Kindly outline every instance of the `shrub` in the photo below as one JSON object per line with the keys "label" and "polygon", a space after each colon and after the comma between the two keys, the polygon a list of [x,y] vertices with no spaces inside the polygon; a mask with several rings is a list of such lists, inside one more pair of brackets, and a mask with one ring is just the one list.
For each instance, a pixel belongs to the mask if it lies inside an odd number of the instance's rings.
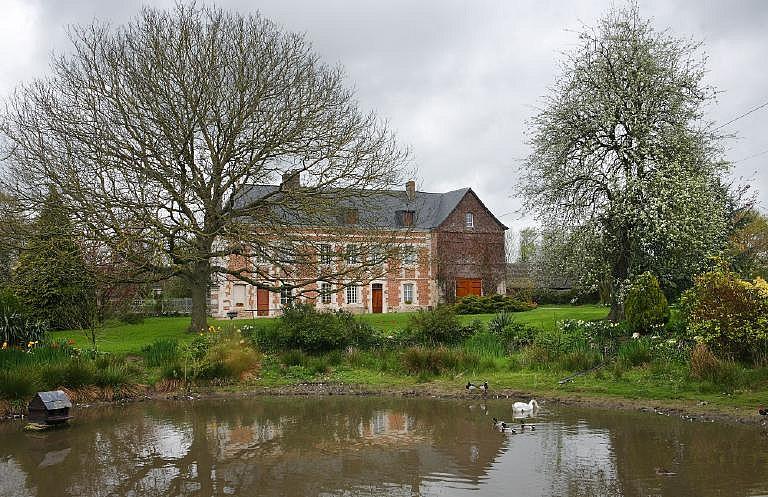
{"label": "shrub", "polygon": [[142,348],[142,355],[147,366],[152,367],[163,367],[168,364],[172,364],[179,361],[179,345],[177,340],[173,339],[157,339],[151,344]]}
{"label": "shrub", "polygon": [[512,296],[508,296],[497,294],[485,296],[475,296],[471,295],[459,299],[455,305],[455,309],[458,314],[472,314],[493,313],[505,311],[510,312],[520,312],[530,310],[537,306],[536,303],[523,301]]}
{"label": "shrub", "polygon": [[694,286],[682,294],[680,302],[680,313],[687,326],[687,331],[689,338],[706,343],[713,352],[723,357],[746,360],[754,359],[753,355],[768,338],[768,284],[763,280],[758,278],[752,283],[742,280],[734,273],[722,267],[696,277]]}
{"label": "shrub", "polygon": [[35,393],[36,389],[34,378],[28,370],[19,368],[5,371],[0,370],[0,398],[5,398],[13,400],[20,399],[26,399]]}
{"label": "shrub", "polygon": [[498,314],[490,321],[488,326],[489,332],[497,337],[506,348],[508,352],[512,352],[529,345],[533,342],[535,337],[539,332],[539,330],[531,326],[515,321],[509,312],[504,311]]}
{"label": "shrub", "polygon": [[581,371],[590,369],[596,366],[602,362],[603,358],[601,353],[593,348],[587,342],[580,342],[571,349],[561,354],[557,361],[558,368],[568,371]]}
{"label": "shrub", "polygon": [[624,363],[625,365],[633,367],[645,364],[651,360],[651,346],[648,339],[632,339],[625,342],[619,347],[618,354],[618,359]]}
{"label": "shrub", "polygon": [[145,319],[145,315],[143,313],[133,312],[128,311],[128,312],[119,313],[118,317],[119,321],[126,324],[139,324],[143,323]]}
{"label": "shrub", "polygon": [[490,358],[501,357],[506,354],[506,348],[497,335],[486,332],[477,333],[468,338],[463,345],[463,349],[467,352],[475,354],[484,358]]}
{"label": "shrub", "polygon": [[408,325],[407,331],[415,343],[424,345],[429,344],[433,345],[446,344],[444,345],[460,343],[474,331],[470,328],[461,326],[454,310],[449,306],[439,306],[432,310],[420,310],[411,316]]}
{"label": "shrub", "polygon": [[257,369],[260,365],[260,354],[248,346],[234,339],[227,339],[212,346],[206,353],[198,368],[196,376],[205,379],[241,379],[244,375]]}
{"label": "shrub", "polygon": [[700,343],[695,346],[691,352],[690,361],[690,372],[692,377],[698,379],[708,379],[712,377],[712,372],[716,370],[720,362],[705,343]]}
{"label": "shrub", "polygon": [[303,350],[307,352],[318,353],[343,349],[350,345],[365,346],[370,345],[374,340],[375,334],[370,326],[358,322],[351,314],[341,311],[336,313],[322,312],[317,311],[313,305],[298,303],[285,307],[277,326],[275,340],[285,348],[294,348]]}
{"label": "shrub", "polygon": [[4,310],[0,310],[0,344],[6,344],[6,347],[19,347],[26,348],[30,342],[38,342],[43,341],[48,330],[47,324],[43,321],[37,320],[9,309]]}
{"label": "shrub", "polygon": [[94,384],[101,387],[115,387],[127,384],[133,383],[134,379],[134,375],[130,368],[123,363],[112,361],[103,367],[97,368],[94,375]]}
{"label": "shrub", "polygon": [[649,272],[645,272],[634,281],[625,299],[624,308],[626,322],[630,332],[647,332],[664,325],[669,319],[670,314],[667,300],[659,285],[658,279]]}
{"label": "shrub", "polygon": [[297,349],[293,349],[280,354],[280,362],[286,366],[304,366],[308,361],[308,356],[302,351]]}
{"label": "shrub", "polygon": [[437,375],[452,371],[477,371],[481,363],[481,359],[475,354],[459,350],[449,349],[445,347],[430,348],[420,347],[413,347],[406,349],[402,356],[403,364],[404,369],[410,374],[423,376],[426,375]]}

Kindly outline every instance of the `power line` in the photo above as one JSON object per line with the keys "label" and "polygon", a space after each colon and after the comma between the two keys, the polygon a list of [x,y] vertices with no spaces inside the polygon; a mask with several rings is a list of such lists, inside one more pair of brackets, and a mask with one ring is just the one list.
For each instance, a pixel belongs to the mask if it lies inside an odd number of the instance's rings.
{"label": "power line", "polygon": [[728,125],[761,109],[764,107],[768,106],[768,101],[740,115],[721,125],[713,129],[714,132]]}
{"label": "power line", "polygon": [[768,149],[762,151],[744,158],[732,162],[730,163],[734,164],[748,160],[767,154],[768,154]]}

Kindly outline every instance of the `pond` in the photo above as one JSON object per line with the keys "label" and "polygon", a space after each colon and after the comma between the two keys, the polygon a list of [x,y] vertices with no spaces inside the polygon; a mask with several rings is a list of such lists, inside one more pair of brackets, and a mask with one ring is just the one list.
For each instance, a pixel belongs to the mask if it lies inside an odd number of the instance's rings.
{"label": "pond", "polygon": [[512,421],[511,401],[475,401],[332,396],[313,398],[263,397],[201,400],[192,402],[157,401],[74,411],[77,417],[70,428],[44,433],[24,433],[20,422],[0,423],[0,496],[222,496],[226,495],[355,496],[359,495],[434,496],[749,496],[768,495],[768,439],[759,427],[696,423],[645,413],[546,406],[520,430],[520,421],[514,421],[518,434],[495,432],[491,417]]}

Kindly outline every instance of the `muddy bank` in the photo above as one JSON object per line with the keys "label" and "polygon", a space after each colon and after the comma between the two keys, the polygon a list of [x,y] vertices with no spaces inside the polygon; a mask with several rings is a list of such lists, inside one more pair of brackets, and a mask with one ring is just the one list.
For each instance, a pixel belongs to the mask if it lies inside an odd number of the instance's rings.
{"label": "muddy bank", "polygon": [[[508,399],[512,401],[527,401],[534,397],[544,406],[549,404],[601,409],[616,409],[640,411],[656,416],[678,417],[690,422],[711,422],[768,426],[768,421],[758,414],[756,409],[751,410],[710,405],[705,402],[601,397],[571,393],[554,395],[542,392],[507,389],[492,390],[485,396],[469,393],[465,390],[440,384],[426,384],[403,387],[372,386],[329,382],[312,382],[275,387],[242,386],[234,390],[223,387],[197,387],[187,391],[180,388],[171,390],[163,387],[162,391],[144,386],[135,386],[115,397],[111,391],[101,392],[90,389],[84,392],[73,390],[67,391],[78,409],[94,406],[153,400],[193,401],[200,399],[264,396],[329,396],[338,395],[412,397],[477,400],[488,399]],[[15,419],[26,415],[26,403],[0,401],[0,419]]]}

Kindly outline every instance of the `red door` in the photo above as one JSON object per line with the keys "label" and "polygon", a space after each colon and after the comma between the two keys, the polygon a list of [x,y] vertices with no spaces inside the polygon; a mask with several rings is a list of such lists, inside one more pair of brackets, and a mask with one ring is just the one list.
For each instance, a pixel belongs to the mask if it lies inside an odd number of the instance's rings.
{"label": "red door", "polygon": [[372,284],[372,313],[382,313],[383,307],[383,295],[382,284]]}
{"label": "red door", "polygon": [[269,316],[269,303],[270,293],[268,289],[257,288],[257,316]]}
{"label": "red door", "polygon": [[457,278],[456,283],[456,298],[460,298],[469,295],[482,296],[482,279],[477,279]]}

